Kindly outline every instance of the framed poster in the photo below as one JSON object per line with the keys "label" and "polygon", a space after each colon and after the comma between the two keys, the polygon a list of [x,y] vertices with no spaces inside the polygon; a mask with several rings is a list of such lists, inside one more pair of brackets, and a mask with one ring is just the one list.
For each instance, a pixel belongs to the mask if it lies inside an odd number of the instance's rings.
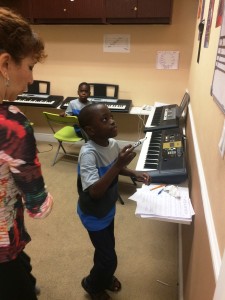
{"label": "framed poster", "polygon": [[211,94],[218,105],[224,113],[225,115],[225,23],[224,8],[223,10],[223,15],[221,29],[218,46],[216,60],[213,79],[212,84],[211,90]]}
{"label": "framed poster", "polygon": [[203,19],[205,4],[205,0],[199,0],[198,11],[197,16],[198,20],[200,18],[201,21]]}
{"label": "framed poster", "polygon": [[209,42],[211,30],[212,21],[214,9],[214,6],[215,0],[210,0],[209,8],[208,12],[208,16],[206,26],[205,36],[204,47],[207,48],[209,47]]}
{"label": "framed poster", "polygon": [[222,24],[222,19],[224,7],[224,0],[220,0],[217,13],[216,26],[217,27],[221,26]]}

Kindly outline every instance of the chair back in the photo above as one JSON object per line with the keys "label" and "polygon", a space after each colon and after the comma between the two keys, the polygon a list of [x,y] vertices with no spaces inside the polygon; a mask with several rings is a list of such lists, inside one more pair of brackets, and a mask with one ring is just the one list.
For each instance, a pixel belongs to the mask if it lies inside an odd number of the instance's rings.
{"label": "chair back", "polygon": [[74,127],[75,124],[79,125],[78,119],[77,116],[66,116],[64,117],[60,116],[57,114],[47,112],[43,112],[43,113],[45,116],[50,127],[55,134],[56,130],[53,124],[57,124],[63,126],[69,126]]}
{"label": "chair back", "polygon": [[111,84],[93,83],[89,83],[91,92],[91,97],[102,98],[106,98],[108,97],[113,98],[117,98],[118,100],[119,86],[120,85]]}
{"label": "chair back", "polygon": [[63,117],[57,114],[47,112],[43,112],[43,113],[46,118],[49,125],[52,130],[54,137],[58,142],[58,147],[52,164],[53,166],[56,162],[59,154],[62,152],[63,155],[65,155],[73,157],[78,157],[79,153],[73,154],[75,153],[71,153],[68,149],[67,150],[63,143],[74,143],[79,142],[84,139],[76,134],[74,126],[76,123],[78,126],[78,118],[75,116],[69,116]]}

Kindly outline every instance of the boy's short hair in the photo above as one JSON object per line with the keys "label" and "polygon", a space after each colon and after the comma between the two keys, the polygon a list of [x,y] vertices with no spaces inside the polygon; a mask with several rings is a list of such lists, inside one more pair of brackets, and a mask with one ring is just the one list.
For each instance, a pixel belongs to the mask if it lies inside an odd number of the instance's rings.
{"label": "boy's short hair", "polygon": [[90,91],[90,85],[86,82],[81,82],[78,87],[78,90],[80,90],[81,86],[85,85],[86,86],[87,86]]}
{"label": "boy's short hair", "polygon": [[92,103],[82,108],[78,116],[79,124],[80,127],[85,130],[85,127],[89,125],[92,125],[94,121],[95,115],[95,111],[97,111],[97,106],[102,104],[99,103]]}

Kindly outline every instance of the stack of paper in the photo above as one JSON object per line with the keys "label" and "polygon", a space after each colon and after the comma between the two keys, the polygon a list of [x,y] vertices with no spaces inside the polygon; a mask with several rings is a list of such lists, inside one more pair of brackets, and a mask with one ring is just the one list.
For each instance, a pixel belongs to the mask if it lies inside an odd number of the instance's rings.
{"label": "stack of paper", "polygon": [[137,190],[129,199],[136,201],[137,205],[135,215],[139,216],[143,218],[150,218],[163,221],[173,222],[187,224],[191,223],[194,212],[189,196],[188,188],[184,187],[166,186],[166,187],[150,185],[150,186],[143,185],[142,188],[137,189]]}

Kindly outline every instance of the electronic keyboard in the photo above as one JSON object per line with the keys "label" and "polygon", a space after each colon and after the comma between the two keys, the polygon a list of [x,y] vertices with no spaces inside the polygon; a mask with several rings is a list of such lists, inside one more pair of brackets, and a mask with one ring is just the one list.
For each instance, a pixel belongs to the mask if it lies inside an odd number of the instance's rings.
{"label": "electronic keyboard", "polygon": [[[132,100],[118,99],[116,103],[112,103],[101,101],[98,103],[102,103],[107,105],[109,109],[113,112],[117,112],[128,113],[130,111],[132,104]],[[61,109],[66,109],[68,106],[70,101],[75,99],[77,98],[71,97],[66,97],[63,102],[60,106]],[[90,100],[91,102],[91,98],[87,98]]]}
{"label": "electronic keyboard", "polygon": [[143,143],[143,145],[140,152],[138,161],[136,167],[136,171],[141,171],[148,172],[151,177],[151,182],[154,183],[159,183],[159,182],[172,184],[176,183],[180,183],[187,179],[187,173],[184,141],[182,129],[180,128],[173,129],[151,132],[147,132],[146,135],[147,139]]}
{"label": "electronic keyboard", "polygon": [[187,108],[190,100],[190,97],[187,91],[184,95],[182,100],[179,106],[175,104],[157,107],[152,107],[152,108],[149,112],[149,116],[145,125],[144,132],[154,131],[158,130],[162,130],[166,129],[175,128],[179,127],[181,119],[184,120],[186,116],[187,112]]}
{"label": "electronic keyboard", "polygon": [[5,103],[9,105],[22,105],[27,106],[46,107],[52,107],[54,108],[58,106],[63,100],[63,96],[54,95],[38,94],[20,94],[22,95],[18,95],[17,99],[14,101],[3,100],[3,103]]}

